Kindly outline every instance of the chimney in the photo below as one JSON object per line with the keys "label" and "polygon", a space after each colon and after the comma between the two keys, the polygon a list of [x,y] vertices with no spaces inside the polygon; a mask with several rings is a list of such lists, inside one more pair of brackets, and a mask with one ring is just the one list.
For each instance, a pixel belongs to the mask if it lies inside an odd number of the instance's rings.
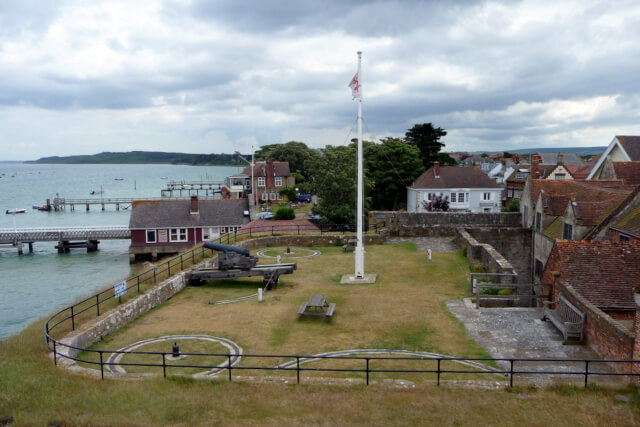
{"label": "chimney", "polygon": [[540,159],[539,156],[534,155],[531,159],[531,166],[530,170],[531,172],[530,174],[532,179],[537,179],[539,178],[538,169],[538,164]]}
{"label": "chimney", "polygon": [[433,166],[434,172],[434,174],[435,178],[439,178],[439,162],[437,161],[435,161]]}
{"label": "chimney", "polygon": [[557,165],[563,165],[563,159],[564,155],[562,153],[558,153],[557,158]]}
{"label": "chimney", "polygon": [[190,213],[193,214],[199,214],[198,201],[198,197],[196,196],[191,196]]}

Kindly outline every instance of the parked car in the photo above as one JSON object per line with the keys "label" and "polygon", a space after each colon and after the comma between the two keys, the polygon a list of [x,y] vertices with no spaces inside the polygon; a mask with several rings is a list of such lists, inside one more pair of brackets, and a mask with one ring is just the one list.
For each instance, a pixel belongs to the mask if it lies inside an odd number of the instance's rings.
{"label": "parked car", "polygon": [[300,202],[304,202],[306,203],[311,202],[312,198],[311,194],[298,194],[296,197],[296,201]]}
{"label": "parked car", "polygon": [[319,220],[325,218],[321,215],[312,213],[313,212],[310,212],[308,213],[309,219],[315,220]]}
{"label": "parked car", "polygon": [[257,214],[256,215],[256,219],[270,220],[273,219],[274,216],[272,212],[261,212]]}

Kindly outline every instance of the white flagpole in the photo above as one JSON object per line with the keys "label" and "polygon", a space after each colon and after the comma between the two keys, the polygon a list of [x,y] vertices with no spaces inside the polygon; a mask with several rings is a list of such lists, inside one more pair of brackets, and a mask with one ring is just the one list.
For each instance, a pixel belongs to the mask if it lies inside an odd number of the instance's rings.
{"label": "white flagpole", "polygon": [[363,175],[362,120],[362,87],[361,60],[362,52],[358,51],[358,56],[358,98],[357,100],[358,104],[357,131],[358,133],[357,160],[357,244],[355,250],[355,278],[360,279],[364,278],[364,248],[362,235],[363,203]]}

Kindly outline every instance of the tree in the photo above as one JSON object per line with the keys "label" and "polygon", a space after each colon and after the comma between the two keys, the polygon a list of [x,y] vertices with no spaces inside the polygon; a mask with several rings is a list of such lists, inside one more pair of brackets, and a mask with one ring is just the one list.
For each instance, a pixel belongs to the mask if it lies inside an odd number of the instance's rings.
{"label": "tree", "polygon": [[515,198],[510,201],[509,205],[505,208],[505,212],[520,212],[520,199],[516,198]]}
{"label": "tree", "polygon": [[428,201],[426,200],[422,202],[424,209],[430,212],[435,211],[443,211],[445,212],[449,210],[449,203],[448,196],[443,197],[442,195],[436,195],[433,199]]}
{"label": "tree", "polygon": [[438,161],[441,166],[456,166],[457,164],[456,160],[453,158],[447,153],[438,153]]}
{"label": "tree", "polygon": [[402,139],[384,138],[381,144],[377,144],[366,142],[363,145],[365,166],[367,166],[367,177],[370,178],[373,189],[371,193],[371,204],[373,209],[379,209],[396,210],[405,205],[407,196],[406,189],[414,180],[424,172],[424,167],[420,158],[419,150],[415,146],[407,145]]}
{"label": "tree", "polygon": [[276,211],[274,215],[274,219],[277,220],[290,220],[295,218],[295,213],[293,209],[294,208],[286,207],[281,207],[276,210]]}
{"label": "tree", "polygon": [[310,148],[304,143],[295,141],[290,141],[283,144],[274,144],[263,146],[256,153],[256,157],[263,160],[288,162],[291,173],[295,176],[296,182],[300,184],[311,182],[319,156],[317,151]]}
{"label": "tree", "polygon": [[297,195],[295,189],[290,187],[280,189],[279,194],[281,195],[288,201],[293,202],[296,198]]}
{"label": "tree", "polygon": [[438,154],[445,145],[444,143],[440,142],[440,138],[446,136],[447,132],[441,128],[434,128],[432,123],[425,123],[423,124],[417,124],[407,131],[405,135],[405,141],[410,145],[417,147],[420,153],[420,159],[422,160],[424,168],[427,169],[431,167],[436,160],[438,160]]}
{"label": "tree", "polygon": [[[348,146],[334,147],[328,146],[323,149],[319,158],[317,173],[314,178],[313,190],[319,197],[319,205],[313,209],[314,213],[322,215],[325,222],[340,224],[354,224],[356,217],[356,193],[357,189],[356,162],[356,148],[353,143]],[[365,188],[365,197],[369,192],[371,186],[365,170],[364,184]],[[369,199],[365,198],[365,210]]]}

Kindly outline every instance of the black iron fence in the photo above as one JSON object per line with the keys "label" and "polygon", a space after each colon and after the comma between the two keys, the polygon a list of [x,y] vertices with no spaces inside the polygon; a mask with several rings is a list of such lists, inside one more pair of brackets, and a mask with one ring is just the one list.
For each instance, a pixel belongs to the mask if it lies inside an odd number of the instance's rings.
{"label": "black iron fence", "polygon": [[[120,366],[131,366],[157,368],[165,378],[169,372],[174,374],[181,369],[200,369],[207,372],[210,377],[226,372],[229,381],[233,381],[233,372],[252,371],[264,371],[295,372],[297,384],[301,382],[301,372],[362,373],[367,386],[373,374],[434,374],[438,387],[444,374],[455,374],[463,376],[476,375],[493,377],[497,376],[509,381],[509,386],[513,387],[516,376],[523,377],[541,375],[565,378],[578,378],[587,388],[591,379],[599,377],[623,377],[634,378],[640,376],[640,361],[632,360],[521,358],[460,358],[444,356],[432,357],[350,356],[253,354],[225,353],[192,353],[180,352],[180,356],[188,356],[193,358],[216,357],[222,358],[227,361],[219,365],[201,364],[167,363],[173,352],[122,351],[82,349],[53,341],[54,362],[57,366],[59,356],[99,367],[102,380],[105,375],[105,367]],[[162,359],[162,363],[143,363],[109,362],[104,356],[116,354],[156,356]],[[341,363],[346,360],[361,363],[362,368],[320,367],[304,367],[300,365],[311,361],[328,361]],[[421,369],[394,369],[377,367],[385,361],[411,361],[431,365]],[[290,360],[274,366],[233,365],[240,357],[244,359],[267,359]],[[68,356],[59,352],[60,345],[89,354],[98,354],[99,361]],[[624,372],[593,370],[595,365],[624,365]],[[443,362],[467,365],[470,369],[453,369],[445,367]],[[542,363],[542,369],[525,369]],[[490,367],[490,362],[504,367]],[[555,366],[562,369],[551,369]]]}

